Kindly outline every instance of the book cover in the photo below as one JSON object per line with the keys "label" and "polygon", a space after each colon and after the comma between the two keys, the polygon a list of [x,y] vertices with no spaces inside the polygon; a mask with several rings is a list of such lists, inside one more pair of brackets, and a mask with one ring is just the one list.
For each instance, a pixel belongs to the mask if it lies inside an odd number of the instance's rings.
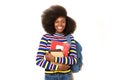
{"label": "book cover", "polygon": [[50,50],[55,50],[59,49],[63,52],[64,56],[68,56],[70,45],[69,43],[65,43],[56,41],[52,41],[51,44]]}

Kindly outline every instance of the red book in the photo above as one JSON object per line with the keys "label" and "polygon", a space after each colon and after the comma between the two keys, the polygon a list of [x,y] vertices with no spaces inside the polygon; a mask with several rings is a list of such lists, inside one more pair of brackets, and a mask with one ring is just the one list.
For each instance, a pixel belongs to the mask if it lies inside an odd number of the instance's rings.
{"label": "red book", "polygon": [[68,56],[70,45],[71,44],[60,42],[56,41],[52,41],[51,44],[51,48],[49,49],[54,50],[61,49],[59,50],[63,51],[64,56]]}

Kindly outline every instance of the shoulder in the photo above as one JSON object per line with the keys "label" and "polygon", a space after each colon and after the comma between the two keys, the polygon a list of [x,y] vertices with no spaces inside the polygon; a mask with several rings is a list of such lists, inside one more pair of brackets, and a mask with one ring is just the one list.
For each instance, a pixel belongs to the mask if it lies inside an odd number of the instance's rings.
{"label": "shoulder", "polygon": [[71,34],[67,35],[69,36],[71,40],[74,40],[74,36]]}
{"label": "shoulder", "polygon": [[49,34],[43,34],[41,38],[43,40],[47,40],[53,35]]}
{"label": "shoulder", "polygon": [[70,43],[75,43],[76,40],[75,40],[73,35],[71,34],[70,34],[66,36],[67,40],[70,40],[72,42]]}
{"label": "shoulder", "polygon": [[53,35],[51,34],[43,34],[42,37],[47,38],[48,38]]}
{"label": "shoulder", "polygon": [[43,34],[43,36],[51,36],[53,34]]}

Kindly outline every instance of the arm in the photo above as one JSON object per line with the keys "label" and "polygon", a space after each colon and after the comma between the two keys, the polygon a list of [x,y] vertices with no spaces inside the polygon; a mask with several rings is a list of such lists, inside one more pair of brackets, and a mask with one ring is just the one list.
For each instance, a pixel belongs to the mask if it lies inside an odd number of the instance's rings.
{"label": "arm", "polygon": [[36,65],[37,65],[46,69],[51,70],[57,70],[58,69],[58,65],[57,65],[50,63],[51,62],[44,59],[45,58],[45,54],[48,52],[47,43],[47,39],[44,34],[43,37],[41,39],[38,50],[36,57]]}

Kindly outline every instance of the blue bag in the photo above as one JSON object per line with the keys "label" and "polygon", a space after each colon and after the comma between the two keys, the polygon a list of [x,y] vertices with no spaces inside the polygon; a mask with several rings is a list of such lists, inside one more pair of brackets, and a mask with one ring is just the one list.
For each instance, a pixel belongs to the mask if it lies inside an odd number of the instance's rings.
{"label": "blue bag", "polygon": [[[83,63],[82,62],[82,57],[81,50],[82,52],[82,47],[79,42],[78,43],[75,39],[76,48],[77,56],[78,57],[77,60],[77,64],[72,65],[71,67],[71,71],[74,73],[79,72],[81,68]],[[68,42],[68,43],[72,44],[71,43],[70,35],[67,35],[66,38]]]}

